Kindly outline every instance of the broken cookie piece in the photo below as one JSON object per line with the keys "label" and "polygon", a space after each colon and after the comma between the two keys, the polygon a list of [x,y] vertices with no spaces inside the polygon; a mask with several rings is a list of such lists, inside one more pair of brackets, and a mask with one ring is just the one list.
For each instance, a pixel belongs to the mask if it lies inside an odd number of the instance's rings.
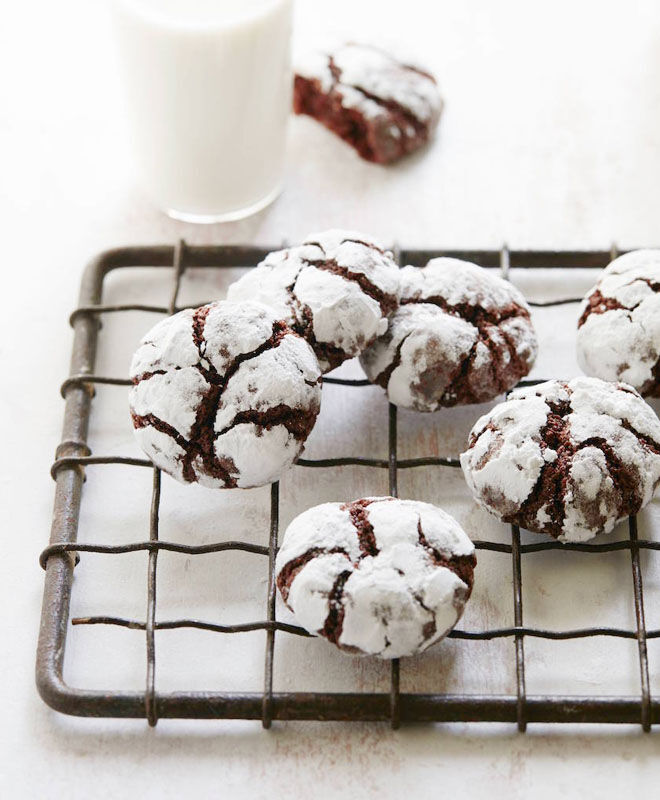
{"label": "broken cookie piece", "polygon": [[428,141],[438,125],[443,103],[434,77],[420,68],[403,63],[378,48],[349,42],[330,53],[312,53],[297,67],[294,85],[294,109],[296,113],[312,116],[357,150],[362,159],[382,164],[390,163],[419,148]]}

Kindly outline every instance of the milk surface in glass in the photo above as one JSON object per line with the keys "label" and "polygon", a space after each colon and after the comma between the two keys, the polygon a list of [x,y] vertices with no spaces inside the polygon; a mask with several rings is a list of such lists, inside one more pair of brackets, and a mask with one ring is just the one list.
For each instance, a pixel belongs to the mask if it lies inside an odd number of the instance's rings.
{"label": "milk surface in glass", "polygon": [[195,221],[220,221],[240,218],[263,208],[278,195],[282,183],[286,128],[291,104],[290,44],[292,0],[113,0],[119,57],[129,119],[139,169],[146,192],[157,205],[175,217]]}

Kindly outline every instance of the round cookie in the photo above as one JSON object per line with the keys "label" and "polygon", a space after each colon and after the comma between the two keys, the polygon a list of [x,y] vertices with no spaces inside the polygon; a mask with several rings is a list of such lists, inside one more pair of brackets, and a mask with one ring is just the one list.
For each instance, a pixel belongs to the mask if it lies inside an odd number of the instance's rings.
{"label": "round cookie", "polygon": [[275,481],[298,457],[320,409],[320,369],[310,346],[270,309],[255,303],[237,304],[223,301],[182,311],[161,321],[144,337],[132,360],[130,406],[137,441],[155,465],[183,483],[197,482],[211,488],[254,487]]}
{"label": "round cookie", "polygon": [[399,269],[391,255],[370,238],[355,232],[331,230],[308,236],[302,245],[270,253],[261,264],[248,272],[228,289],[228,298],[235,301],[258,300],[274,308],[276,313],[311,343],[324,373],[360,352],[386,331],[388,317],[398,305]]}
{"label": "round cookie", "polygon": [[467,451],[461,455],[461,464],[469,487],[476,501],[503,521],[516,524],[531,531],[548,534],[565,542],[580,542],[612,529],[619,520],[636,513],[650,501],[660,480],[660,421],[636,391],[626,384],[605,382],[595,378],[580,377],[566,382],[555,380],[513,392],[507,400],[479,419],[471,432]]}
{"label": "round cookie", "polygon": [[485,402],[510,389],[531,369],[537,353],[537,340],[526,301],[520,291],[503,279],[474,264],[451,258],[435,258],[422,268],[407,266],[401,270],[400,308],[391,316],[388,331],[361,355],[361,362],[369,380],[385,388],[390,401],[398,406],[429,412],[444,406]]}
{"label": "round cookie", "polygon": [[393,658],[421,652],[444,637],[459,619],[471,592],[476,561],[473,544],[456,521],[441,509],[427,503],[383,497],[361,499],[348,503],[326,503],[309,509],[294,519],[286,530],[276,562],[277,584],[284,602],[307,631],[324,637],[348,652]]}
{"label": "round cookie", "polygon": [[612,381],[619,380],[629,383],[645,396],[660,396],[660,250],[640,250],[627,253],[612,261],[602,274],[596,285],[584,299],[578,324],[577,353],[579,366],[589,375]]}

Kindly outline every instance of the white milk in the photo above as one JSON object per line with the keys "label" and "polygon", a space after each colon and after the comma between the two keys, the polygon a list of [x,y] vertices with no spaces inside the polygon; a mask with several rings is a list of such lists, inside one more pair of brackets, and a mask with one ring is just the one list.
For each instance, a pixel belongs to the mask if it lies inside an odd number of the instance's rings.
{"label": "white milk", "polygon": [[121,68],[138,164],[146,191],[157,205],[175,217],[197,221],[217,221],[241,218],[264,207],[278,195],[282,183],[286,127],[291,105],[290,43],[292,0],[113,0]]}

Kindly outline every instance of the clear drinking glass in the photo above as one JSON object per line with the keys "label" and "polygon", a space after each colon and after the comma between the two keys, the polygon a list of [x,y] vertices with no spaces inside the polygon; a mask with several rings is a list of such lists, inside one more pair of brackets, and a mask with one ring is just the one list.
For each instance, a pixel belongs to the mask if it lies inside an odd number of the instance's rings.
{"label": "clear drinking glass", "polygon": [[286,131],[291,105],[292,81],[290,55],[293,0],[112,0],[120,66],[136,159],[145,191],[161,209],[177,219],[199,222],[227,221],[245,217],[265,207],[278,195],[282,188]]}

